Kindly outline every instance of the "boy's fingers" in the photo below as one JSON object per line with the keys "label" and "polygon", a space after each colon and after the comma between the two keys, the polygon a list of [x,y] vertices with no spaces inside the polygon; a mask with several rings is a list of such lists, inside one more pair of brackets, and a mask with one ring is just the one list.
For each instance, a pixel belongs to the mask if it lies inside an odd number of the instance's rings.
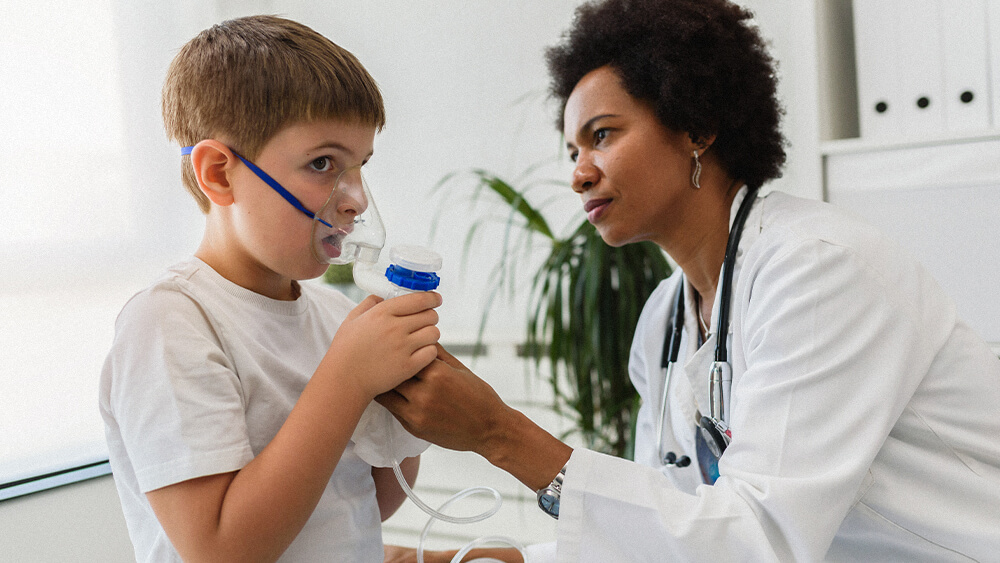
{"label": "boy's fingers", "polygon": [[383,301],[380,297],[373,295],[369,295],[356,306],[346,317],[345,321],[351,320],[365,313],[379,303]]}
{"label": "boy's fingers", "polygon": [[386,306],[388,311],[395,315],[402,316],[409,315],[429,309],[436,308],[442,304],[442,298],[440,294],[436,292],[429,291],[399,296],[387,301]]}
{"label": "boy's fingers", "polygon": [[[435,340],[416,350],[412,355],[415,364],[419,366],[419,369],[422,369],[429,365],[436,360],[435,353],[435,347],[436,337]],[[429,337],[433,336],[433,333],[430,333],[425,336]]]}
{"label": "boy's fingers", "polygon": [[428,309],[402,318],[401,326],[405,329],[407,333],[415,333],[427,327],[436,326],[439,320],[438,313],[432,309]]}

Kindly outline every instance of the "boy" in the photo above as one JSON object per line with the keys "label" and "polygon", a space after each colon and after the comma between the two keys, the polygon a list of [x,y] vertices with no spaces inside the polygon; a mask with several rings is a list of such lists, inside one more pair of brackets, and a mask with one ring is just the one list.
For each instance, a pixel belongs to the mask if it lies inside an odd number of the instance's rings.
{"label": "boy", "polygon": [[[330,288],[297,282],[321,275],[327,268],[313,257],[310,210],[318,211],[331,193],[340,170],[364,164],[371,157],[374,137],[384,124],[384,108],[378,86],[354,56],[304,25],[275,17],[257,16],[228,21],[202,32],[181,49],[169,69],[162,93],[166,133],[184,147],[183,181],[206,215],[206,232],[194,257],[173,267],[156,283],[131,299],[117,319],[115,340],[102,374],[100,401],[115,479],[138,561],[276,561],[383,561],[380,521],[396,510],[404,498],[389,469],[372,468],[355,455],[350,438],[361,415],[374,396],[391,389],[436,357],[438,293],[412,294],[383,302],[371,296],[357,306]],[[349,218],[367,205],[363,201],[338,205],[336,212]],[[281,194],[258,174],[262,170],[289,193]],[[416,478],[416,458],[403,462],[409,478]]]}

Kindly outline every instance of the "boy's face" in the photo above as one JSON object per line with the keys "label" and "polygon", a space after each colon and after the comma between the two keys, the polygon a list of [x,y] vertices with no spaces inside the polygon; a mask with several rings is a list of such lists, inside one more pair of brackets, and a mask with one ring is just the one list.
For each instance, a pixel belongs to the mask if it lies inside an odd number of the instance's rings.
{"label": "boy's face", "polygon": [[[227,237],[230,241],[227,262],[236,267],[246,281],[231,280],[267,296],[272,283],[277,288],[289,285],[291,280],[309,279],[321,276],[328,266],[318,262],[312,252],[312,219],[294,207],[246,166],[241,164],[233,172],[234,205],[230,206]],[[373,126],[337,120],[323,120],[287,126],[272,138],[252,162],[278,182],[308,210],[318,212],[327,201],[341,172],[348,168],[363,165],[372,155],[376,130]],[[362,195],[357,198],[345,197],[338,201],[336,221],[348,225],[353,214],[360,214],[368,204]]]}

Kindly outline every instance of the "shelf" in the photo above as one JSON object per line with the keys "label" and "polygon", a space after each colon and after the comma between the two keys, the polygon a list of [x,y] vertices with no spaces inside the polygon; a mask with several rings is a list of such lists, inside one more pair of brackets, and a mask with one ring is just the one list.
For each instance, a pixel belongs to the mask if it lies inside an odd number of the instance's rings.
{"label": "shelf", "polygon": [[885,139],[871,139],[853,138],[824,141],[819,144],[820,156],[826,156],[924,147],[961,144],[1000,139],[1000,130],[986,130],[981,132],[970,134],[943,133],[938,135],[923,135],[913,138]]}

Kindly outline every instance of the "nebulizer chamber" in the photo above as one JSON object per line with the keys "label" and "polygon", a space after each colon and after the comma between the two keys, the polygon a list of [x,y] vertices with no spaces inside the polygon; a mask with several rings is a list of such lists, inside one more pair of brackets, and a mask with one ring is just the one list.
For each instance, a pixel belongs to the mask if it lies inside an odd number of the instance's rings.
{"label": "nebulizer chamber", "polygon": [[[390,252],[391,265],[383,271],[378,264],[386,236],[382,221],[360,167],[352,167],[341,172],[330,195],[321,210],[314,215],[312,232],[313,254],[321,264],[352,264],[355,284],[367,292],[388,299],[405,294],[436,289],[440,281],[437,272],[442,268],[442,257],[431,249],[413,245],[394,246]],[[352,436],[355,454],[374,467],[392,467],[403,490],[413,502],[431,517],[423,530],[417,549],[418,561],[423,562],[423,543],[435,519],[457,524],[478,522],[492,516],[500,509],[501,497],[496,490],[486,487],[473,487],[457,493],[437,510],[431,508],[415,495],[406,482],[399,464],[399,459],[416,456],[425,451],[430,444],[409,434],[388,410],[373,400],[365,410]],[[453,517],[439,512],[455,501],[476,494],[488,494],[495,499],[493,507],[482,514],[466,517]],[[477,539],[460,550],[452,561],[458,563],[472,548],[489,543],[501,543],[518,548],[527,563],[527,556],[519,543],[507,537],[493,536]]]}
{"label": "nebulizer chamber", "polygon": [[314,215],[312,234],[314,255],[321,264],[352,264],[355,283],[363,290],[386,299],[406,293],[436,289],[438,280],[436,273],[441,267],[442,259],[435,251],[421,247],[408,245],[395,247],[390,252],[393,262],[388,271],[381,271],[378,266],[381,251],[385,244],[385,230],[379,213],[359,167],[352,167],[341,172],[330,195],[321,210]]}

